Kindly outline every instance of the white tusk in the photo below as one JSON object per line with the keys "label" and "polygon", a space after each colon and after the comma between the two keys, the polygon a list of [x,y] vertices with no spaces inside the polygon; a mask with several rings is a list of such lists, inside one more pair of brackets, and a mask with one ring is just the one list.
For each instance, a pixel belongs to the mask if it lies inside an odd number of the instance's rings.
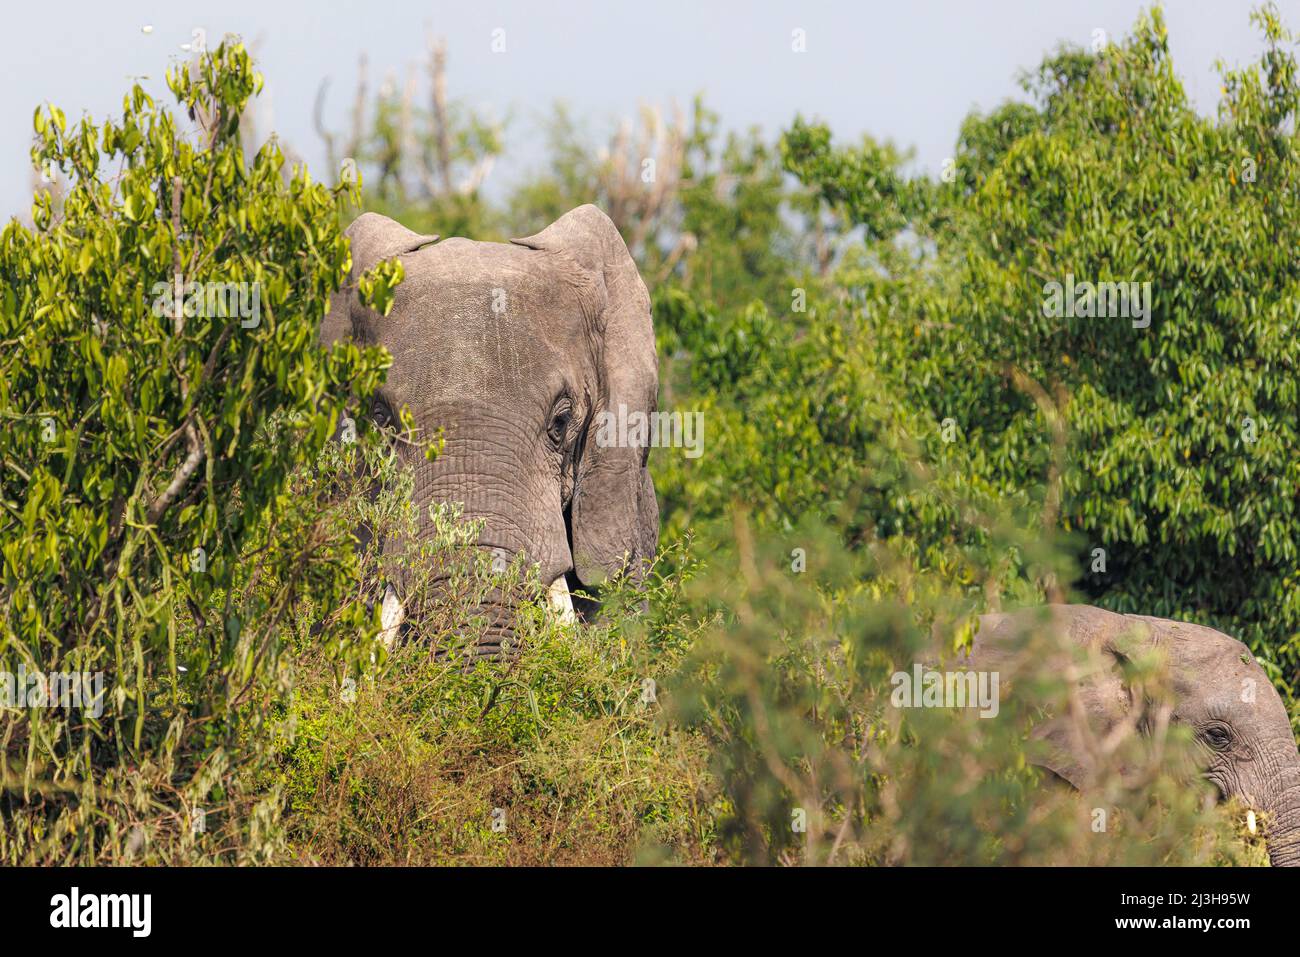
{"label": "white tusk", "polygon": [[405,618],[405,610],[392,584],[387,584],[381,608],[381,631],[379,636],[386,649],[391,648],[398,635],[400,627]]}
{"label": "white tusk", "polygon": [[1254,810],[1248,810],[1246,818],[1247,829],[1251,835],[1255,835],[1257,832],[1256,816]]}
{"label": "white tusk", "polygon": [[565,577],[560,575],[550,586],[548,590],[548,603],[551,608],[558,616],[561,622],[568,624],[574,624],[577,620],[570,594]]}

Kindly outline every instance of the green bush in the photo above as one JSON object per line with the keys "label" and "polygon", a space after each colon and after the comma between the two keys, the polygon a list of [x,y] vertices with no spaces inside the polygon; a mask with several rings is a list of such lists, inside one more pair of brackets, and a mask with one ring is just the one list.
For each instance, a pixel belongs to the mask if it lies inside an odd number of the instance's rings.
{"label": "green bush", "polygon": [[[663,720],[655,688],[666,681],[691,640],[680,607],[680,589],[690,564],[678,548],[659,559],[682,570],[657,580],[649,595],[660,611],[652,627],[637,614],[643,597],[628,590],[607,595],[605,621],[594,627],[563,625],[547,610],[540,581],[521,562],[497,571],[483,551],[464,547],[476,539],[477,527],[446,505],[430,505],[434,535],[416,539],[417,511],[411,502],[412,481],[390,452],[370,447],[360,471],[351,460],[358,450],[326,450],[321,474],[365,477],[335,502],[343,522],[364,520],[375,534],[401,545],[362,557],[362,578],[403,575],[408,595],[433,595],[432,579],[441,581],[434,598],[407,602],[408,621],[418,640],[403,642],[358,670],[342,670],[306,630],[294,644],[292,696],[274,712],[276,767],[260,784],[285,794],[290,855],[296,860],[333,864],[546,863],[616,864],[672,849],[679,859],[709,860],[707,755],[701,738]],[[516,658],[478,661],[464,644],[482,629],[481,602],[493,591],[519,609]]]}
{"label": "green bush", "polygon": [[[339,672],[305,632],[294,647],[293,695],[275,714],[277,768],[260,785],[285,794],[289,860],[330,864],[905,863],[1263,863],[1262,843],[1245,833],[1243,814],[1206,805],[1207,788],[1178,773],[1186,736],[1128,739],[1092,794],[1043,790],[1029,731],[1041,708],[1059,708],[1064,694],[1062,652],[1043,635],[1031,635],[1036,665],[1017,678],[1036,693],[1004,702],[997,721],[932,708],[905,712],[889,706],[889,675],[951,652],[969,636],[980,598],[887,544],[848,550],[837,531],[810,520],[786,533],[755,535],[744,517],[706,533],[707,564],[689,539],[666,546],[650,578],[648,613],[630,589],[606,594],[606,620],[583,628],[560,624],[543,608],[541,583],[522,568],[494,572],[484,554],[464,548],[476,531],[445,506],[431,506],[437,536],[416,542],[410,479],[372,449],[367,472],[381,479],[377,498],[355,488],[348,520],[365,515],[379,533],[405,543],[399,554],[363,559],[372,575],[381,561],[413,575],[416,594],[434,573],[454,583],[438,601],[414,605],[413,630],[421,636],[353,672]],[[520,657],[497,662],[465,659],[455,637],[475,634],[474,616],[486,588],[506,588],[520,607]],[[1020,551],[1026,568],[1044,576],[1065,572],[1051,542],[967,506],[963,511],[1001,551]],[[1017,564],[983,578],[987,595],[1035,595]],[[1141,677],[1158,707],[1162,673],[1155,661]],[[1105,831],[1094,828],[1098,806],[1107,814]]]}
{"label": "green bush", "polygon": [[[350,347],[324,354],[314,346],[318,321],[350,265],[337,214],[349,193],[312,183],[302,167],[289,174],[274,140],[246,160],[238,116],[261,83],[241,45],[225,45],[168,73],[168,85],[198,128],[191,132],[136,85],[124,101],[121,121],[69,123],[55,106],[36,112],[33,161],[71,181],[58,209],[48,189],[35,196],[32,231],[10,221],[0,238],[0,420],[3,639],[0,671],[98,673],[103,698],[74,707],[6,706],[0,719],[4,748],[0,770],[0,857],[11,862],[187,861],[202,856],[191,820],[199,812],[228,859],[261,859],[274,852],[274,803],[258,792],[231,790],[240,766],[266,759],[257,727],[282,683],[282,630],[303,597],[331,602],[352,585],[351,538],[317,526],[309,505],[286,494],[292,470],[314,460],[335,427],[348,394],[368,394],[382,379],[386,356]],[[355,612],[320,635],[321,646],[336,655],[362,655],[370,617]],[[239,299],[206,295],[211,286],[238,290]]]}

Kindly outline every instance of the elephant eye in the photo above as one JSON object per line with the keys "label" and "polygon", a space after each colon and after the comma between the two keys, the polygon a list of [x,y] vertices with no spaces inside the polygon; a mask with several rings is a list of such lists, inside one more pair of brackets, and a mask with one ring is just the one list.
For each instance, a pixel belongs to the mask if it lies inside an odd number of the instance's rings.
{"label": "elephant eye", "polygon": [[1232,743],[1232,733],[1226,726],[1219,724],[1210,724],[1203,729],[1203,736],[1211,748],[1219,751],[1226,750]]}
{"label": "elephant eye", "polygon": [[568,397],[562,397],[557,403],[552,411],[550,423],[547,430],[548,437],[554,447],[559,448],[563,445],[572,417],[572,405]]}
{"label": "elephant eye", "polygon": [[563,444],[571,417],[571,411],[565,410],[554,415],[548,430],[548,436],[550,440],[557,448]]}

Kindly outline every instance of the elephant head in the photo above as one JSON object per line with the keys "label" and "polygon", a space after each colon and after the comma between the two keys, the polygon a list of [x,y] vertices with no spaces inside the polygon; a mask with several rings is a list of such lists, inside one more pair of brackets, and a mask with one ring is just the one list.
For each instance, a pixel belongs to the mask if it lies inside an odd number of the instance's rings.
{"label": "elephant head", "polygon": [[[418,235],[382,215],[366,212],[349,227],[352,261],[349,284],[336,294],[321,329],[323,344],[345,337],[385,347],[394,358],[386,382],[367,412],[382,426],[406,407],[425,436],[443,428],[444,450],[434,463],[406,449],[424,534],[431,532],[428,503],[460,502],[466,517],[483,522],[479,546],[512,556],[522,552],[562,603],[577,585],[594,595],[605,581],[624,574],[639,581],[658,544],[658,507],[647,465],[648,447],[596,441],[600,414],[622,407],[646,415],[653,413],[658,389],[657,361],[648,292],[616,227],[602,211],[587,204],[568,213],[536,235],[504,244]],[[399,256],[405,273],[387,317],[364,306],[354,290],[358,277],[381,260]],[[513,629],[508,609],[489,609],[490,626],[479,642],[479,653],[495,654]]]}
{"label": "elephant head", "polygon": [[[1190,728],[1202,771],[1223,798],[1235,797],[1269,815],[1268,851],[1273,866],[1300,866],[1300,758],[1285,707],[1269,679],[1243,643],[1209,627],[1150,617],[1118,614],[1090,606],[1053,604],[1049,609],[1050,621],[1073,645],[1099,655],[1105,666],[1082,680],[1076,694],[1096,739],[1100,739],[1124,721],[1137,721],[1141,701],[1123,679],[1121,664],[1136,651],[1155,647],[1165,654],[1172,690],[1171,721]],[[1088,787],[1096,758],[1074,724],[1061,715],[1038,728],[1035,735],[1047,741],[1051,755],[1042,762],[1045,767],[1077,788]],[[1036,610],[982,616],[971,657],[971,667],[996,670],[1016,654],[1017,636],[1043,623]]]}

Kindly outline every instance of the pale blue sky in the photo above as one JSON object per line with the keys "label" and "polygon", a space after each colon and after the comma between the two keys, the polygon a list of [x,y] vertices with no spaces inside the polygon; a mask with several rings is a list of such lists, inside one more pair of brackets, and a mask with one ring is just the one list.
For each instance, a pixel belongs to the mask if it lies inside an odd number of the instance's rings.
{"label": "pale blue sky", "polygon": [[[423,57],[427,26],[448,37],[450,94],[477,107],[516,117],[506,133],[510,163],[492,175],[498,186],[539,159],[536,119],[562,98],[596,130],[634,112],[639,102],[675,99],[685,107],[699,90],[730,129],[759,125],[774,134],[800,112],[825,118],[840,139],[853,139],[865,131],[917,149],[917,163],[936,170],[951,151],[960,121],[972,107],[989,108],[1018,93],[1014,77],[1063,40],[1087,45],[1098,27],[1113,37],[1127,33],[1145,4],[1132,0],[941,2],[721,2],[658,0],[654,2],[479,0],[468,2],[224,0],[211,1],[80,0],[48,5],[9,0],[0,15],[10,50],[7,84],[0,95],[0,216],[30,207],[29,150],[31,114],[38,102],[53,101],[75,119],[84,109],[99,117],[118,109],[132,77],[149,76],[151,89],[167,95],[161,81],[168,61],[198,26],[212,39],[233,31],[255,44],[267,83],[261,116],[325,175],[322,147],[311,126],[311,108],[320,80],[332,76],[328,114],[341,126],[360,53],[368,54],[375,84],[392,67],[401,81],[408,63]],[[1175,63],[1198,107],[1212,111],[1219,93],[1212,65],[1217,56],[1235,65],[1253,58],[1261,47],[1245,0],[1172,0],[1165,5]],[[1300,30],[1300,0],[1281,0],[1279,7],[1288,26]],[[791,52],[791,30],[806,30],[807,53]],[[506,53],[491,52],[492,30],[505,29]]]}

